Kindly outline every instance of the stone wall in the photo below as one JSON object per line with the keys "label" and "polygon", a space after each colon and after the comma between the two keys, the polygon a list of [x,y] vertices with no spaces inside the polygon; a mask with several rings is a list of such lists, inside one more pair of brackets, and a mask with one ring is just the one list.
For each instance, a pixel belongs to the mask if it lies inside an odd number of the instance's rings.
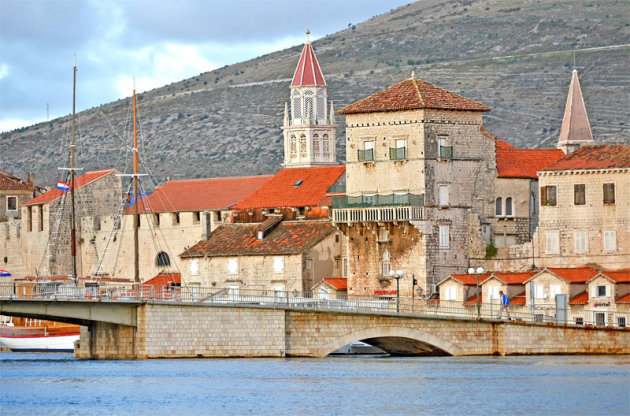
{"label": "stone wall", "polygon": [[12,274],[11,278],[16,278],[23,277],[26,272],[22,251],[21,227],[20,220],[11,218],[4,222],[0,222],[0,268],[7,270]]}

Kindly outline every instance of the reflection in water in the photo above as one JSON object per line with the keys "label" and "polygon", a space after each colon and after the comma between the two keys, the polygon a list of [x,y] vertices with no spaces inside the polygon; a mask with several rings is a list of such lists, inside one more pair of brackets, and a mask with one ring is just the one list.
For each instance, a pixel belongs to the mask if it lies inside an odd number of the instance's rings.
{"label": "reflection in water", "polygon": [[342,415],[369,414],[389,415],[408,414],[464,414],[503,415],[507,414],[536,415],[627,415],[630,411],[628,388],[630,384],[630,360],[628,356],[474,357],[470,358],[436,357],[400,358],[396,357],[334,356],[318,359],[216,359],[113,361],[75,361],[70,354],[32,354],[0,353],[0,415],[96,414],[137,415],[257,414]]}

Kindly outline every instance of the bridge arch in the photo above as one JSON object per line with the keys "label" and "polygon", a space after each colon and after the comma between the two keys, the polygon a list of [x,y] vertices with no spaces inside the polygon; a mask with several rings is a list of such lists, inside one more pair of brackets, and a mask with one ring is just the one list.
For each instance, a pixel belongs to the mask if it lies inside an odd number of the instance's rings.
{"label": "bridge arch", "polygon": [[372,327],[360,329],[338,337],[324,345],[316,351],[314,351],[314,356],[323,357],[355,341],[363,341],[380,348],[393,355],[450,355],[454,356],[463,355],[464,351],[452,343],[425,331],[415,329],[406,327],[390,327],[386,328],[378,327]]}

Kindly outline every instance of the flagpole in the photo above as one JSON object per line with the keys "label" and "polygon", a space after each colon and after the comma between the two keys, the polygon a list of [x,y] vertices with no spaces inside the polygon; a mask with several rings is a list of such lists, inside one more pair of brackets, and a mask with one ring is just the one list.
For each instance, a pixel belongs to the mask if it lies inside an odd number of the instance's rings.
{"label": "flagpole", "polygon": [[76,54],[74,58],[73,77],[73,104],[72,127],[72,139],[70,149],[70,190],[71,212],[71,245],[72,267],[72,277],[76,285],[78,282],[76,251],[76,230],[75,207],[75,197],[74,193],[75,185],[74,159],[75,145],[75,130],[76,108],[76,75],[77,71],[76,60]]}
{"label": "flagpole", "polygon": [[134,175],[133,179],[134,189],[134,216],[133,220],[134,234],[134,282],[138,284],[140,283],[139,270],[139,240],[138,242],[139,215],[138,204],[139,206],[138,193],[138,155],[137,132],[136,105],[135,79],[134,77],[133,96],[133,112],[134,134]]}

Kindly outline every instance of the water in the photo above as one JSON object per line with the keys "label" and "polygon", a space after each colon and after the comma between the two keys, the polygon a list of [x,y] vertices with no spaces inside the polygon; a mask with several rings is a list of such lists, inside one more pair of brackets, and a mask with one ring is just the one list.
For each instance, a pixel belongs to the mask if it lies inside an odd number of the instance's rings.
{"label": "water", "polygon": [[228,415],[418,415],[630,415],[630,357],[596,356],[561,356],[452,358],[330,357],[322,359],[206,359],[184,360],[100,361],[74,360],[71,354],[0,353],[0,415]]}

